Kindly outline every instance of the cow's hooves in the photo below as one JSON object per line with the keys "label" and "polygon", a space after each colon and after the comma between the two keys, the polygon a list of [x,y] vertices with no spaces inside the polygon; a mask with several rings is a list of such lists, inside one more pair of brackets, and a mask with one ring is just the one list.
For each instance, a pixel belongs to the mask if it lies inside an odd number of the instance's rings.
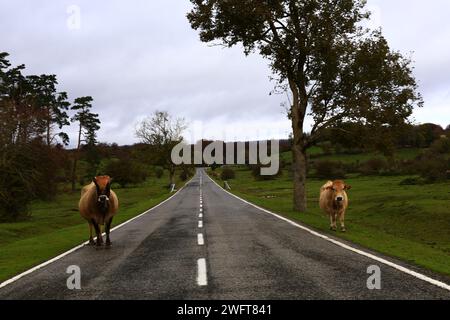
{"label": "cow's hooves", "polygon": [[90,246],[94,246],[96,243],[92,240],[90,240],[87,245]]}
{"label": "cow's hooves", "polygon": [[344,233],[346,233],[346,229],[344,229],[340,230]]}
{"label": "cow's hooves", "polygon": [[109,241],[110,242],[107,241],[105,245],[107,247],[111,247],[112,245],[113,244]]}
{"label": "cow's hooves", "polygon": [[330,226],[330,230],[335,232],[336,230],[337,232],[337,228],[331,227]]}

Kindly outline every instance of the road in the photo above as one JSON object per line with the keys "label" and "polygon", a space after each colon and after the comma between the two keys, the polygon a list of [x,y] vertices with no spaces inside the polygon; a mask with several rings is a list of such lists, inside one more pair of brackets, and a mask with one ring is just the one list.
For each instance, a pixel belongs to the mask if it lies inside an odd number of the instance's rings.
{"label": "road", "polygon": [[[191,182],[166,203],[111,233],[113,245],[110,249],[86,246],[0,289],[0,299],[265,299],[450,299],[450,292],[427,282],[361,255],[338,246],[260,210],[228,194],[199,170]],[[74,265],[81,268],[81,290],[71,290],[67,289],[67,268]],[[368,266],[379,265],[381,272],[381,290],[371,290],[367,289]]]}

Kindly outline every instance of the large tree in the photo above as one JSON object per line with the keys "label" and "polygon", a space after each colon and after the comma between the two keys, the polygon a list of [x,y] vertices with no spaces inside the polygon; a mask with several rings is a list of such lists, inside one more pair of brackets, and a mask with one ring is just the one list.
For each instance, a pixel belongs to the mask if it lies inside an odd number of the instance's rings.
{"label": "large tree", "polygon": [[38,76],[34,75],[27,76],[23,75],[24,65],[20,65],[11,69],[7,53],[0,53],[0,101],[1,105],[0,116],[2,123],[0,131],[3,143],[28,143],[35,139],[41,139],[49,146],[54,145],[58,135],[65,146],[68,142],[68,138],[67,134],[61,131],[55,132],[57,126],[60,130],[65,126],[69,125],[67,111],[70,104],[67,101],[67,93],[63,92],[57,92],[57,79],[55,75],[42,75]]}
{"label": "large tree", "polygon": [[[370,15],[364,8],[367,1],[360,0],[190,0],[194,6],[188,17],[193,29],[199,30],[201,40],[205,42],[216,42],[229,47],[239,44],[243,46],[245,55],[255,51],[270,61],[270,66],[278,81],[277,85],[291,91],[292,103],[289,112],[293,133],[293,169],[294,191],[293,195],[294,209],[303,212],[307,209],[306,194],[307,150],[319,140],[323,131],[328,128],[340,129],[339,122],[350,122],[362,124],[374,132],[382,128],[394,129],[408,120],[414,107],[421,104],[421,98],[417,91],[416,82],[412,75],[411,61],[397,52],[392,51],[380,31],[369,31],[361,26],[364,20],[369,19]],[[311,117],[314,123],[310,132],[305,127],[306,117]]]}
{"label": "large tree", "polygon": [[78,122],[78,134],[77,145],[73,161],[71,181],[72,183],[72,191],[76,191],[76,175],[77,165],[81,148],[84,143],[90,146],[95,145],[97,141],[96,138],[97,132],[100,128],[100,124],[99,115],[91,112],[92,106],[93,98],[89,96],[85,97],[81,97],[74,100],[74,103],[70,109],[76,111],[76,114],[71,118],[72,122]]}
{"label": "large tree", "polygon": [[145,119],[136,127],[136,136],[144,143],[154,148],[153,159],[154,161],[168,170],[170,178],[170,184],[175,184],[175,165],[172,161],[171,157],[172,149],[183,140],[182,134],[186,127],[185,120],[182,118],[174,118],[170,116],[168,112],[162,111],[156,111],[153,116]]}
{"label": "large tree", "polygon": [[40,115],[40,124],[45,143],[49,146],[55,143],[57,137],[59,137],[64,145],[67,145],[69,141],[68,135],[64,132],[55,132],[57,127],[60,131],[65,126],[70,125],[69,118],[67,112],[69,108],[70,104],[67,100],[67,92],[57,92],[56,87],[58,83],[55,75],[42,75],[40,76],[28,76],[27,79],[29,82],[32,89],[33,101],[37,108]]}

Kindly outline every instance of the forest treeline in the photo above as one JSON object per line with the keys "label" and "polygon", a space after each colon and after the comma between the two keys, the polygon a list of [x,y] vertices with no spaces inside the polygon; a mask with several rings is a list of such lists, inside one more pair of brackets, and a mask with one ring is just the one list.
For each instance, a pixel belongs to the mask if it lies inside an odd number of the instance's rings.
{"label": "forest treeline", "polygon": [[[57,75],[26,75],[25,65],[11,66],[8,53],[0,53],[0,221],[15,221],[29,216],[29,203],[34,200],[51,200],[60,193],[77,191],[82,185],[90,182],[95,175],[102,174],[111,175],[118,186],[123,187],[143,182],[150,176],[156,179],[162,178],[164,170],[173,171],[167,160],[170,149],[163,152],[160,146],[143,143],[127,146],[97,142],[97,133],[100,128],[100,115],[92,112],[94,100],[91,96],[79,97],[70,102],[67,92],[59,91]],[[400,148],[423,148],[433,150],[434,153],[447,153],[450,142],[442,138],[450,136],[450,125],[445,129],[435,124],[405,125],[392,136],[392,131],[384,132],[382,127],[376,132],[368,132],[364,126],[350,123],[341,123],[338,128],[331,127],[324,132],[318,144],[324,152],[347,153],[362,153],[372,150],[382,151],[388,157]],[[280,140],[280,153],[287,152],[292,149],[292,139]],[[192,173],[192,167],[182,165],[179,171],[181,180],[186,180]],[[70,137],[66,131],[70,124],[77,128],[75,137]],[[160,112],[159,117],[153,118],[165,123],[169,114]],[[214,141],[202,140],[202,150]],[[68,149],[70,138],[75,148]],[[248,141],[244,146],[248,157]],[[178,139],[171,139],[170,146]],[[443,163],[437,157],[435,163]],[[224,148],[224,161],[226,156],[226,148]]]}

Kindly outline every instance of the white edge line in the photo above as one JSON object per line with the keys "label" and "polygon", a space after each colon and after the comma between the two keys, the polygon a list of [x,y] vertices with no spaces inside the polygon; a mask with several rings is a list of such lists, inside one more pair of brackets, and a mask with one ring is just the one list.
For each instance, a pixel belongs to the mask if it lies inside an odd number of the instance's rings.
{"label": "white edge line", "polygon": [[203,221],[199,221],[198,224],[198,228],[203,228]]}
{"label": "white edge line", "polygon": [[207,286],[207,277],[206,260],[203,258],[199,259],[198,258],[197,264],[198,268],[197,283],[199,286]]}
{"label": "white edge line", "polygon": [[[87,241],[47,261],[32,268],[1,283],[0,284],[0,289],[38,270],[52,263],[57,261],[66,256],[86,246],[90,242]],[[111,233],[116,230],[149,213],[169,201],[178,194],[193,180],[195,176],[174,194],[162,202],[151,208],[145,212],[111,229]],[[105,233],[101,234],[105,236]]]}
{"label": "white edge line", "polygon": [[235,195],[226,190],[219,186],[217,182],[215,181],[208,175],[208,178],[216,184],[220,189],[239,200],[245,203],[254,207],[259,210],[274,216],[286,222],[311,234],[334,244],[348,250],[384,264],[405,273],[424,281],[444,289],[450,291],[450,285],[447,284],[441,281],[439,281],[404,267],[372,254],[355,248],[322,234],[303,226],[277,214],[265,209],[258,206]]}

